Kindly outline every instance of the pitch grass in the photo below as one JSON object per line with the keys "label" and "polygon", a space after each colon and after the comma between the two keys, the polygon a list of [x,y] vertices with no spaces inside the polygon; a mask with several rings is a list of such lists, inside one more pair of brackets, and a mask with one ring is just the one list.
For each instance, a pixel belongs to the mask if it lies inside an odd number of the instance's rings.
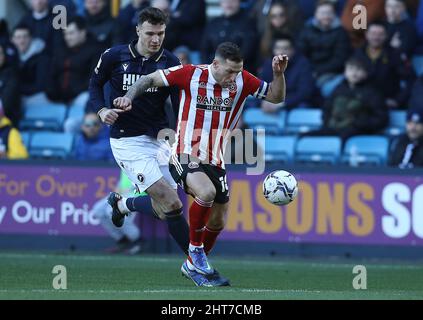
{"label": "pitch grass", "polygon": [[[26,253],[0,253],[0,299],[187,299],[194,300],[198,299],[209,300],[213,299],[226,300],[236,299],[240,300],[297,299],[423,299],[423,264],[410,262],[352,262],[348,260],[331,260],[267,258],[258,257],[232,258],[215,257],[212,261],[221,273],[231,279],[233,287],[217,288],[196,288],[192,282],[182,277],[179,269],[183,259],[177,256],[159,255],[122,256]],[[352,270],[355,264],[365,265],[367,269],[367,290],[354,290],[352,284],[354,276]],[[55,276],[52,272],[54,265],[65,265],[67,272],[67,290],[53,290],[52,283]]]}

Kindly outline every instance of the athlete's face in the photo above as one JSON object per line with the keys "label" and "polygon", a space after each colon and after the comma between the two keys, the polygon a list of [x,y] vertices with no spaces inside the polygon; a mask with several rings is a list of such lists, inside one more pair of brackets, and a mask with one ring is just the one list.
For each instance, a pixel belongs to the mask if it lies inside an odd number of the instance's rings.
{"label": "athlete's face", "polygon": [[139,37],[139,43],[141,43],[141,47],[143,51],[143,55],[147,54],[152,55],[158,52],[162,45],[165,35],[166,24],[160,24],[154,25],[146,21],[141,26],[137,26],[137,33]]}
{"label": "athlete's face", "polygon": [[216,57],[213,62],[214,76],[217,82],[224,88],[229,87],[235,80],[237,76],[243,69],[243,62],[235,62],[227,59],[225,60],[221,58]]}

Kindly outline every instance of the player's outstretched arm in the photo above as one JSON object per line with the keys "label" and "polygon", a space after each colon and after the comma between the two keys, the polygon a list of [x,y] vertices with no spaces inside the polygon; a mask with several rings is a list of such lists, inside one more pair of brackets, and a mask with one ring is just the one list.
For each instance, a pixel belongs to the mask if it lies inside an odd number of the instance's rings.
{"label": "player's outstretched arm", "polygon": [[154,71],[156,72],[146,75],[142,76],[131,86],[127,92],[124,97],[119,97],[114,100],[113,103],[115,107],[128,111],[132,108],[132,101],[137,97],[143,93],[148,89],[152,87],[161,87],[165,86],[165,84],[160,76],[159,71]]}
{"label": "player's outstretched arm", "polygon": [[271,82],[267,96],[265,100],[272,103],[280,103],[285,100],[286,92],[286,86],[284,74],[288,64],[288,56],[284,55],[279,55],[274,57],[272,61],[273,77],[273,81]]}

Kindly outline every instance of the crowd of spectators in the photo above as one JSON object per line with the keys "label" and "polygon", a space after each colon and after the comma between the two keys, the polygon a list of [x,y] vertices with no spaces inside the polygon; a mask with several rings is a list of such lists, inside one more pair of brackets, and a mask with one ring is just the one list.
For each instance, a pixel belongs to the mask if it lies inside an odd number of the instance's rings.
{"label": "crowd of spectators", "polygon": [[[261,106],[264,113],[272,114],[297,108],[321,108],[323,112],[323,128],[309,135],[337,134],[344,140],[354,135],[378,133],[387,126],[389,110],[408,110],[409,114],[420,115],[423,107],[423,0],[220,0],[221,15],[214,18],[207,17],[207,0],[133,0],[121,8],[117,16],[112,16],[109,0],[30,0],[31,8],[10,31],[4,21],[0,21],[0,99],[7,123],[17,128],[26,111],[39,105],[64,106],[69,110],[85,109],[88,99],[88,84],[91,73],[101,53],[111,46],[129,43],[136,35],[137,14],[146,6],[155,6],[167,13],[169,18],[164,47],[174,51],[183,63],[211,63],[216,46],[225,40],[237,43],[243,51],[245,68],[267,81],[272,81],[271,57],[276,54],[287,54],[291,60],[286,72],[287,100],[279,105],[255,102],[247,104]],[[83,118],[67,118],[63,130],[81,135],[76,138],[74,157],[83,160],[87,147],[97,149],[98,159],[109,160],[109,154],[98,145],[102,143],[108,145],[101,123],[95,120],[95,115],[88,114]],[[58,31],[51,26],[54,18],[51,7],[58,4],[65,5],[68,12],[68,28]],[[357,17],[352,8],[359,3],[367,8],[367,29],[353,29],[353,20]],[[410,115],[408,120],[422,120]]]}

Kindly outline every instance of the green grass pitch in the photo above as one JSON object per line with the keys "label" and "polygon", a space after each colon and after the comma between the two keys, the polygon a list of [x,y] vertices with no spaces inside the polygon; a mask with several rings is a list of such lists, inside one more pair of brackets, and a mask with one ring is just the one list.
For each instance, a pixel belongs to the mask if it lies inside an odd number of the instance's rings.
{"label": "green grass pitch", "polygon": [[[352,262],[348,260],[297,259],[261,257],[230,258],[216,257],[211,260],[221,273],[231,279],[233,286],[224,288],[200,288],[181,276],[180,269],[183,258],[173,255],[151,255],[129,256],[22,253],[12,253],[2,252],[0,256],[0,299],[153,299],[162,300],[171,299],[208,300],[212,299],[227,300],[236,299],[240,300],[297,299],[423,299],[423,264],[410,262]],[[352,284],[354,276],[352,270],[355,264],[365,265],[367,270],[367,290],[354,290]],[[66,266],[67,278],[67,290],[56,290],[52,288],[53,279],[56,275],[51,272],[56,264]]]}

